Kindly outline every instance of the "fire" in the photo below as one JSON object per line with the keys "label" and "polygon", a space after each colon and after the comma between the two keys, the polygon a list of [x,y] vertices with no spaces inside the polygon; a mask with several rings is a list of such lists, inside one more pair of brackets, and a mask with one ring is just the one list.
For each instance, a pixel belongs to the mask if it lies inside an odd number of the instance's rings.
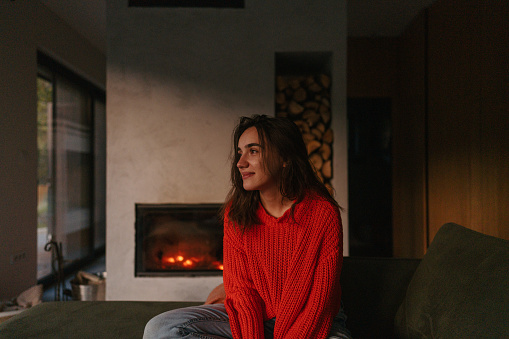
{"label": "fire", "polygon": [[167,268],[174,269],[214,269],[223,270],[223,265],[221,261],[211,260],[213,258],[207,255],[198,258],[196,257],[186,257],[181,254],[176,255],[164,255],[161,261],[162,268],[167,269]]}

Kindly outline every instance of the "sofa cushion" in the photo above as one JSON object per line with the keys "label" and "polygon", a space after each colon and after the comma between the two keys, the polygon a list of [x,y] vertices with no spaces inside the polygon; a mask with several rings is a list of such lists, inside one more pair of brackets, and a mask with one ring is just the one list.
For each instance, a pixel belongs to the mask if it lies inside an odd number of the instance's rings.
{"label": "sofa cushion", "polygon": [[66,301],[64,302],[48,302],[37,305],[0,324],[0,339],[23,338],[51,339],[64,338],[82,339],[95,338],[142,338],[145,325],[152,317],[169,310],[189,306],[195,306],[201,304],[196,302],[149,302],[127,301]]}
{"label": "sofa cushion", "polygon": [[405,298],[398,310],[395,321],[396,333],[400,338],[494,338],[509,337],[509,241],[485,235],[452,223],[443,225],[437,233],[426,254],[419,265],[408,287]]}

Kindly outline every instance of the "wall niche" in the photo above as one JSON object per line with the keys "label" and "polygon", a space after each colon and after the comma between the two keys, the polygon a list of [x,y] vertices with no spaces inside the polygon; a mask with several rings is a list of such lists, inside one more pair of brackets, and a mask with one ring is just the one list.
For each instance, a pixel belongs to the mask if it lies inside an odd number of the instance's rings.
{"label": "wall niche", "polygon": [[277,117],[286,117],[293,121],[300,129],[307,148],[309,159],[315,169],[317,175],[320,179],[332,193],[331,181],[333,174],[333,155],[332,148],[334,135],[331,126],[331,87],[332,81],[331,76],[332,52],[285,52],[276,54],[275,59],[276,70],[275,93],[275,111]]}

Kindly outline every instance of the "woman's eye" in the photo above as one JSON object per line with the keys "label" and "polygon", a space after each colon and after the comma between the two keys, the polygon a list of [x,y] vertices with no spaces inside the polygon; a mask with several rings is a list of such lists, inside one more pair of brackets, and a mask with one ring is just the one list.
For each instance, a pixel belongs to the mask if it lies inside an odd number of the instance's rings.
{"label": "woman's eye", "polygon": [[258,153],[258,150],[254,149],[251,149],[250,152],[251,154],[255,154]]}

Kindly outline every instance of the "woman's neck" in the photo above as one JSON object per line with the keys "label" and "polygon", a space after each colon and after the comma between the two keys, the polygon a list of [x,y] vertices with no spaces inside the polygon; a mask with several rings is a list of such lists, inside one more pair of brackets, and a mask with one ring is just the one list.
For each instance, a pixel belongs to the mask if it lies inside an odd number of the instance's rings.
{"label": "woman's neck", "polygon": [[260,199],[263,206],[267,212],[269,214],[276,218],[283,216],[286,211],[292,206],[293,202],[287,198],[283,198],[279,190],[273,190],[268,192],[266,191],[260,191]]}

